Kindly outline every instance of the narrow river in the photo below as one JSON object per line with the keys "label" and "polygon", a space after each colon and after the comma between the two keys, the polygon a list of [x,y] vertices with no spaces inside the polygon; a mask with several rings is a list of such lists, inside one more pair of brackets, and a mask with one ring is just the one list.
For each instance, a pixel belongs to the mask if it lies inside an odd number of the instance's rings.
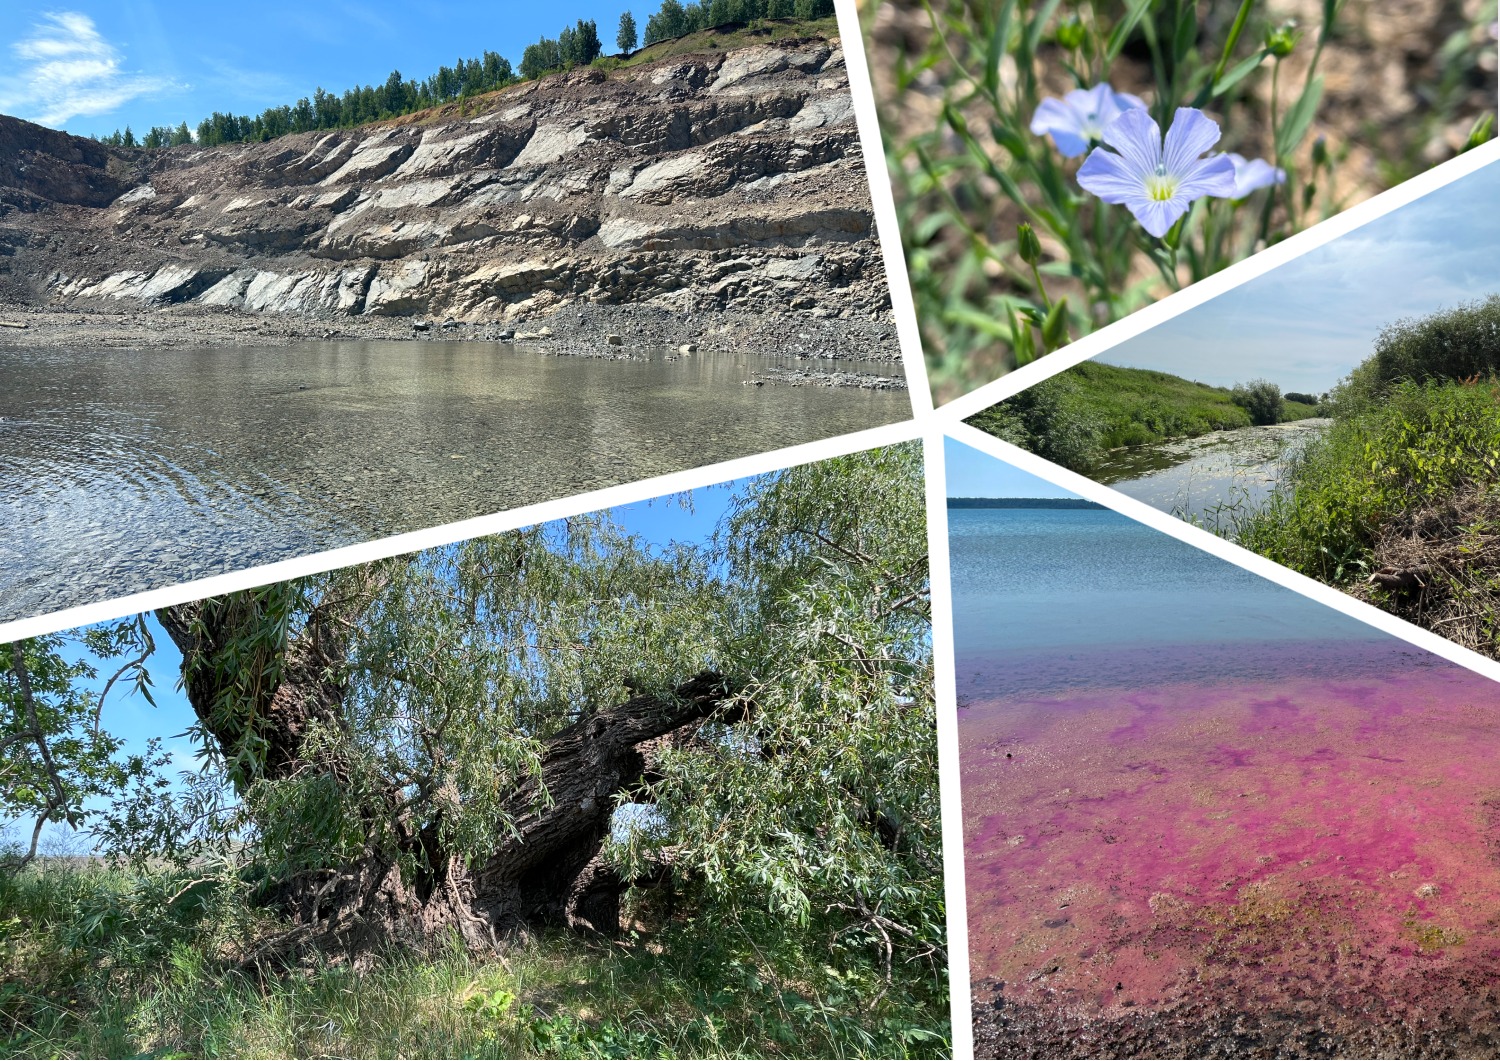
{"label": "narrow river", "polygon": [[1215,432],[1191,439],[1178,439],[1114,452],[1090,473],[1090,477],[1156,508],[1215,530],[1231,528],[1235,518],[1249,513],[1264,504],[1290,462],[1332,422],[1328,419],[1316,418],[1284,424]]}
{"label": "narrow river", "polygon": [[[324,342],[287,347],[60,350],[0,349],[0,622],[798,444],[911,417],[906,392],[747,383],[768,368],[809,366],[791,359],[708,353],[683,358],[646,350],[647,360],[589,360],[488,343]],[[875,370],[899,376],[898,365]]]}

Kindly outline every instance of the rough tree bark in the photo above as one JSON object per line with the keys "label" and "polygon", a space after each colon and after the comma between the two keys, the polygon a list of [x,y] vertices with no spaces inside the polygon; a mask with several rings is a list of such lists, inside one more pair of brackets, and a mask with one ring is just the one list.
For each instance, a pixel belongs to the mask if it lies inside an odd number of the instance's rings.
{"label": "rough tree bark", "polygon": [[301,634],[284,645],[263,645],[251,667],[260,677],[247,686],[238,686],[215,665],[228,654],[230,644],[254,639],[268,625],[264,606],[246,592],[157,610],[156,617],[184,656],[184,687],[196,715],[229,758],[253,736],[266,743],[257,758],[258,775],[275,781],[304,765],[303,745],[311,726],[318,721],[339,726],[346,687],[340,676],[347,659],[351,611],[355,614],[366,598],[367,590],[314,608]]}
{"label": "rough tree bark", "polygon": [[[502,940],[546,923],[609,933],[618,931],[619,897],[629,885],[601,856],[617,794],[639,783],[650,771],[649,759],[665,743],[687,736],[706,718],[724,711],[733,698],[729,683],[720,675],[704,672],[681,684],[668,696],[641,693],[589,715],[545,740],[539,781],[527,781],[508,796],[515,832],[497,837],[491,854],[474,866],[441,849],[434,827],[419,831],[395,819],[399,852],[370,850],[356,863],[288,884],[279,895],[298,924],[306,928],[320,947],[358,958],[393,943],[425,946],[455,930],[472,950],[491,949]],[[309,725],[318,720],[338,725],[347,689],[339,678],[348,657],[349,609],[315,610],[268,671],[276,678],[254,689],[250,711],[224,716],[225,671],[213,665],[215,656],[265,618],[237,595],[159,611],[158,617],[184,655],[185,689],[195,712],[229,757],[252,730],[264,749],[262,776],[275,780],[303,770],[338,768],[308,761],[303,744]],[[416,853],[421,870],[411,880],[402,874],[396,857]]]}

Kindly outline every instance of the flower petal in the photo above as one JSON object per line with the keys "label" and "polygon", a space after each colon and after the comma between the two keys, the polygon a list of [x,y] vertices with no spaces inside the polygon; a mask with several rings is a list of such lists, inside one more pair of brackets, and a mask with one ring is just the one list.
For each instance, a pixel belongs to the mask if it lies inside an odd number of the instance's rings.
{"label": "flower petal", "polygon": [[1032,133],[1039,136],[1050,133],[1060,153],[1065,157],[1071,158],[1082,154],[1089,148],[1089,140],[1083,133],[1079,116],[1065,101],[1049,97],[1039,105],[1033,117],[1030,127]]}
{"label": "flower petal", "polygon": [[1033,134],[1041,136],[1060,128],[1067,130],[1076,130],[1078,124],[1076,114],[1061,100],[1049,97],[1045,99],[1038,105],[1030,125],[1030,130]]}
{"label": "flower petal", "polygon": [[1143,178],[1155,171],[1161,159],[1161,137],[1159,127],[1146,110],[1132,108],[1121,113],[1103,131],[1103,141],[1117,150],[1129,167]]}
{"label": "flower petal", "polygon": [[1118,204],[1146,198],[1146,192],[1141,175],[1121,156],[1102,148],[1096,148],[1085,161],[1078,171],[1077,180],[1081,187],[1108,203]]}
{"label": "flower petal", "polygon": [[1146,109],[1146,103],[1139,97],[1129,93],[1115,92],[1114,101],[1116,108],[1120,111],[1136,108]]}
{"label": "flower petal", "polygon": [[1074,109],[1080,117],[1090,114],[1099,114],[1106,103],[1111,92],[1108,85],[1102,83],[1091,89],[1075,89],[1067,92],[1064,98],[1067,104]]}
{"label": "flower petal", "polygon": [[1184,197],[1189,201],[1206,196],[1229,198],[1239,197],[1233,161],[1227,155],[1217,155],[1210,158],[1194,161],[1182,176],[1174,197]]}
{"label": "flower petal", "polygon": [[1233,162],[1235,169],[1235,198],[1245,198],[1256,190],[1285,182],[1286,172],[1263,159],[1246,160],[1243,156],[1233,153],[1225,155]]}
{"label": "flower petal", "polygon": [[1163,158],[1168,174],[1185,179],[1195,162],[1219,140],[1221,133],[1219,126],[1198,109],[1185,107],[1176,109],[1173,121],[1166,134]]}
{"label": "flower petal", "polygon": [[1073,158],[1085,153],[1090,148],[1090,141],[1081,135],[1056,129],[1052,129],[1052,136],[1058,151],[1064,158]]}
{"label": "flower petal", "polygon": [[1149,234],[1157,238],[1162,238],[1182,215],[1186,213],[1190,205],[1190,201],[1179,195],[1169,200],[1155,200],[1144,198],[1136,202],[1126,203],[1127,207]]}

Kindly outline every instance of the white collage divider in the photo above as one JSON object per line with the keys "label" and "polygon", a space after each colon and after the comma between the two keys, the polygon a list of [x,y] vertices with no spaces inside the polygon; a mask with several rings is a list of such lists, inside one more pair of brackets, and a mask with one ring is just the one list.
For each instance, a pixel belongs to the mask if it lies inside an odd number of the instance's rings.
{"label": "white collage divider", "polygon": [[951,1003],[953,1057],[973,1057],[962,814],[958,758],[955,661],[944,435],[952,438],[1434,654],[1498,681],[1500,664],[1158,510],[962,423],[963,419],[1354,230],[1500,158],[1500,141],[1487,143],[1046,356],[936,409],[933,405],[855,0],[834,0],[868,185],[912,407],[910,420],[363,543],[0,624],[0,642],[44,635],[140,612],[519,528],[916,439],[923,441],[932,614]]}
{"label": "white collage divider", "polygon": [[894,195],[887,168],[877,109],[855,0],[834,0],[858,131],[860,138],[877,231],[887,275],[889,290],[914,416],[920,419],[934,408],[932,397],[894,200]]}
{"label": "white collage divider", "polygon": [[953,1057],[968,1058],[973,1056],[973,1038],[968,951],[967,909],[959,749],[956,713],[956,671],[944,443],[943,433],[935,430],[924,435],[930,593],[940,779],[945,900],[949,938],[948,946]]}
{"label": "white collage divider", "polygon": [[952,438],[1183,542],[1262,577],[1447,660],[1500,682],[1500,662],[1486,657],[1290,569],[1216,535],[1001,440],[961,422],[945,429]]}
{"label": "white collage divider", "polygon": [[1481,168],[1500,159],[1500,140],[1492,140],[1410,179],[1188,287],[1077,340],[1058,351],[1042,357],[937,408],[937,415],[949,422],[960,421],[1073,366],[1098,355],[1224,293],[1269,272]]}
{"label": "white collage divider", "polygon": [[917,439],[922,426],[913,419],[808,443],[602,489],[501,512],[222,574],[0,624],[0,642],[45,635],[141,612],[436,547],[468,539],[670,495],[864,450]]}

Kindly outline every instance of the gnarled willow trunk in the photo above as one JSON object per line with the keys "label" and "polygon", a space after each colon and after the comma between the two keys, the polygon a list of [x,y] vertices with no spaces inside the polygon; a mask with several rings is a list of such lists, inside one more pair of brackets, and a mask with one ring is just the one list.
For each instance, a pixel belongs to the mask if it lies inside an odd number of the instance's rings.
{"label": "gnarled willow trunk", "polygon": [[[485,949],[534,925],[557,924],[612,933],[618,929],[619,897],[629,885],[600,855],[609,831],[617,793],[630,789],[649,773],[651,755],[664,744],[685,736],[733,699],[725,678],[705,671],[678,686],[669,697],[641,693],[589,715],[544,740],[539,779],[527,780],[506,797],[515,831],[495,838],[493,851],[473,865],[442,849],[433,825],[419,831],[401,819],[393,792],[386,827],[393,827],[398,850],[380,850],[373,844],[354,862],[283,883],[278,893],[296,921],[324,948],[357,957],[388,944],[426,945],[455,932],[473,949]],[[259,777],[275,780],[310,771],[339,769],[336,763],[312,762],[305,741],[313,723],[342,725],[350,618],[347,609],[313,609],[301,632],[260,665],[267,681],[247,683],[220,658],[243,650],[267,618],[245,594],[161,610],[158,617],[184,655],[185,686],[190,703],[229,760],[239,755],[252,737]],[[399,862],[404,860],[420,869],[404,874]]]}

